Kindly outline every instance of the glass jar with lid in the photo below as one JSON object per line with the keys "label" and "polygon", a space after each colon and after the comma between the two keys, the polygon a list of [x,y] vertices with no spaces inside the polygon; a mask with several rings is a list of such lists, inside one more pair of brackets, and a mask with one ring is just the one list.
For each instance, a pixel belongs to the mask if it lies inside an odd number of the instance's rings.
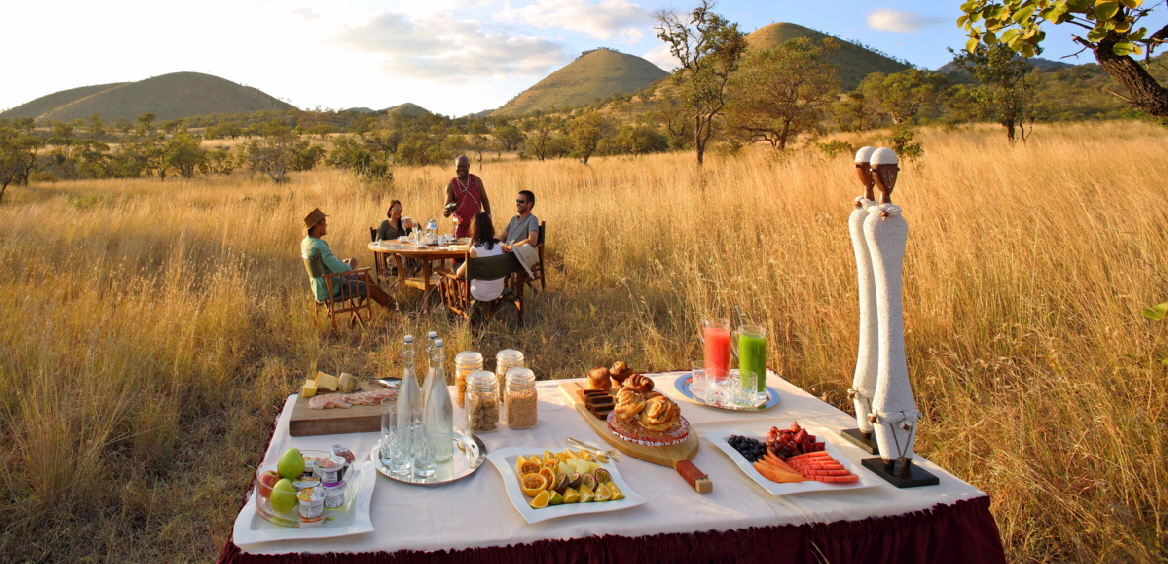
{"label": "glass jar with lid", "polygon": [[525,367],[525,359],[523,353],[519,351],[510,349],[506,349],[498,352],[496,356],[496,365],[495,374],[498,382],[499,390],[499,396],[501,399],[505,397],[506,385],[506,375],[510,369],[518,367]]}
{"label": "glass jar with lid", "polygon": [[507,384],[505,400],[505,408],[508,426],[514,429],[526,429],[535,428],[537,421],[538,399],[535,373],[529,369],[521,367],[517,367],[509,370],[507,374]]}
{"label": "glass jar with lid", "polygon": [[496,431],[499,422],[500,402],[497,379],[493,373],[481,370],[472,372],[467,377],[466,401],[467,427],[473,432],[478,433]]}
{"label": "glass jar with lid", "polygon": [[465,400],[467,385],[467,377],[472,372],[482,370],[484,361],[483,354],[476,352],[466,351],[458,353],[455,357],[456,379],[456,393],[457,403],[460,408],[465,408]]}

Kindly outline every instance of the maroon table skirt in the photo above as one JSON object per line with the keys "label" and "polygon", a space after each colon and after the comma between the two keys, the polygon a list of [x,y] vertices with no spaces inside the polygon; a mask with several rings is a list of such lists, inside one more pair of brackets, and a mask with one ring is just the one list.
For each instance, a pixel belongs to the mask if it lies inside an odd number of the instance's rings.
{"label": "maroon table skirt", "polygon": [[540,563],[613,563],[644,564],[650,562],[766,562],[770,564],[885,564],[1005,564],[1005,556],[996,524],[989,510],[989,497],[980,497],[903,515],[829,524],[789,525],[719,532],[674,533],[637,537],[607,536],[565,540],[545,540],[529,544],[450,551],[425,552],[403,551],[394,553],[257,555],[243,553],[229,538],[218,560],[220,564],[252,563],[256,564],[301,563],[340,564],[469,563],[480,564],[503,563],[531,564]]}

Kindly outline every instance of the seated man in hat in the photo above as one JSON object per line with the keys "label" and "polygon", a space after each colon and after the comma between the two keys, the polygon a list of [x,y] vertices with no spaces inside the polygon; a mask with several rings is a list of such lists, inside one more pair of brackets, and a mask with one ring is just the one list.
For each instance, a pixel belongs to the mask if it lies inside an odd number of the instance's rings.
{"label": "seated man in hat", "polygon": [[[320,238],[327,234],[327,215],[316,208],[304,218],[307,235],[301,244],[302,258],[307,259],[316,256],[321,256],[326,274],[347,272],[356,267],[357,262],[354,257],[343,261],[336,258],[327,244]],[[391,306],[391,299],[378,285],[368,285],[355,275],[347,275],[339,278],[333,286],[333,298],[339,300],[347,299],[357,296],[366,296],[388,310]],[[311,278],[310,282],[316,301],[321,302],[328,300],[328,289],[323,276]]]}

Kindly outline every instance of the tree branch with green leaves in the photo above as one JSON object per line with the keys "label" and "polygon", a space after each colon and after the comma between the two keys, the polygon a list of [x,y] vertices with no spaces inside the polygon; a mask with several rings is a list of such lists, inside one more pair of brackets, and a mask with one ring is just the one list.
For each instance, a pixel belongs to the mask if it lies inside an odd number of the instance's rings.
{"label": "tree branch with green leaves", "polygon": [[[1121,97],[1130,105],[1154,116],[1168,120],[1168,91],[1147,71],[1148,61],[1154,50],[1168,41],[1168,25],[1149,35],[1149,29],[1138,24],[1154,10],[1143,6],[1143,0],[1007,0],[1000,2],[985,0],[969,0],[959,6],[963,13],[955,24],[970,33],[965,49],[973,53],[981,43],[991,47],[1000,43],[1026,57],[1034,57],[1040,50],[1040,44],[1047,37],[1043,25],[1068,25],[1088,31],[1085,35],[1071,35],[1075,42],[1092,51],[1098,63],[1105,71],[1128,89],[1130,95]],[[1131,56],[1146,55],[1142,64]]]}

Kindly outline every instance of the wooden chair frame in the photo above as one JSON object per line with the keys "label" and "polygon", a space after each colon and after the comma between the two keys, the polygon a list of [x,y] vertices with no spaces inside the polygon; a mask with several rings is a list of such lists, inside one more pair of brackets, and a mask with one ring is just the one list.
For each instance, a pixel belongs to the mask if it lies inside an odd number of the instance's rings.
{"label": "wooden chair frame", "polygon": [[[324,307],[334,329],[336,328],[336,316],[347,313],[352,315],[351,323],[358,323],[362,325],[372,321],[372,312],[371,301],[368,296],[368,287],[374,284],[370,276],[370,268],[366,267],[339,273],[326,273],[322,258],[318,254],[312,257],[304,259],[307,272],[309,276],[322,275],[325,283],[328,297],[325,301],[315,301],[317,315],[319,315],[320,307]],[[334,296],[333,285],[340,282],[339,277],[356,274],[360,281],[365,282],[367,288],[365,296],[356,295],[338,299]],[[362,318],[361,313],[362,309],[368,313],[368,320]]]}
{"label": "wooden chair frame", "polygon": [[539,262],[531,268],[533,276],[528,276],[526,280],[526,284],[534,289],[534,284],[537,280],[541,285],[541,289],[546,290],[545,248],[546,228],[546,221],[541,221],[538,232],[538,241],[536,247],[539,257]]}
{"label": "wooden chair frame", "polygon": [[[489,257],[473,258],[467,252],[466,259],[466,278],[458,278],[454,272],[447,270],[435,271],[441,278],[438,289],[441,300],[450,312],[469,321],[473,320],[476,310],[482,312],[484,321],[494,318],[502,308],[509,303],[513,303],[517,310],[517,322],[520,327],[525,325],[523,302],[524,283],[527,278],[526,272],[515,256],[509,253]],[[475,299],[470,290],[470,280],[497,280],[502,278],[507,278],[507,286],[502,294],[494,300],[483,302]]]}

